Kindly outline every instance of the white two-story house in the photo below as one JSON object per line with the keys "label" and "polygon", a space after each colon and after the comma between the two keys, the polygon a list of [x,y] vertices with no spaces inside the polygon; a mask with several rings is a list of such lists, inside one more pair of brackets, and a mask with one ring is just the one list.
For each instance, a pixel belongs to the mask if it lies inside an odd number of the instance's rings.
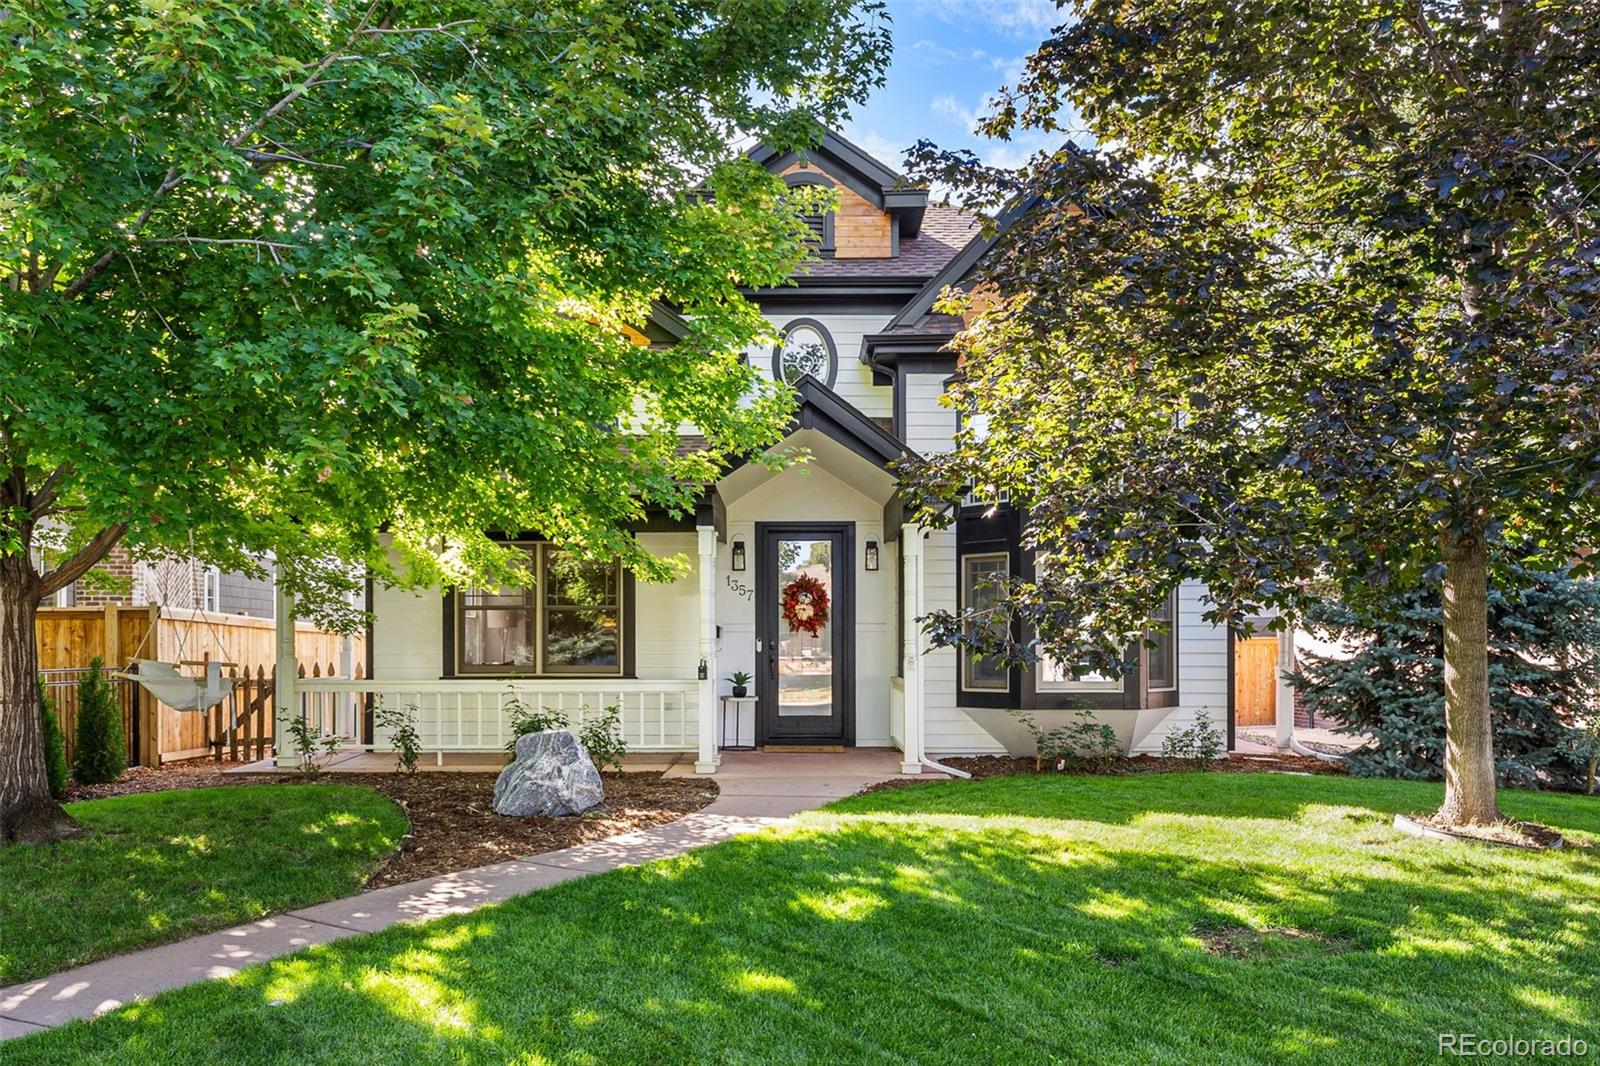
{"label": "white two-story house", "polygon": [[[962,607],[995,571],[1027,574],[1032,563],[1019,546],[1019,516],[1008,507],[965,507],[948,529],[923,530],[905,517],[891,465],[908,453],[926,454],[950,447],[959,416],[939,402],[957,362],[946,346],[963,323],[931,309],[945,285],[960,286],[990,245],[970,215],[942,205],[842,137],[831,135],[804,157],[757,148],[751,156],[791,184],[821,184],[835,192],[837,210],[811,219],[819,256],[786,286],[749,292],[783,340],[775,348],[747,353],[754,366],[797,389],[799,406],[781,449],[802,449],[807,458],[775,473],[755,463],[735,467],[706,489],[695,516],[646,522],[635,535],[653,554],[686,556],[694,565],[674,584],[649,584],[612,565],[574,565],[553,543],[525,542],[536,584],[516,589],[372,590],[367,680],[301,682],[301,706],[328,706],[352,689],[379,693],[387,704],[414,707],[426,749],[439,752],[499,751],[510,736],[509,701],[560,708],[573,717],[618,705],[629,750],[690,753],[699,772],[714,773],[724,745],[741,742],[764,748],[898,748],[905,772],[916,772],[926,757],[1028,748],[1013,711],[1088,706],[1115,727],[1126,751],[1158,751],[1164,735],[1204,710],[1219,730],[1230,727],[1231,645],[1226,632],[1201,620],[1203,589],[1185,585],[1165,608],[1174,620],[1125,679],[1075,679],[1060,669],[1009,670],[928,646],[915,620],[932,609]],[[741,736],[723,714],[733,672],[751,673],[755,712]],[[671,343],[678,323],[664,311],[645,330],[651,343]]]}

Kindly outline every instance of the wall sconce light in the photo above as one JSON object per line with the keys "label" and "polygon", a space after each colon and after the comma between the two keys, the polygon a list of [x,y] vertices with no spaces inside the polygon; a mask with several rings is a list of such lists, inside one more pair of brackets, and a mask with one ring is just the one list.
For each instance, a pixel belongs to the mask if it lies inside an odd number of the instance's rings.
{"label": "wall sconce light", "polygon": [[732,545],[731,554],[731,565],[733,571],[746,571],[746,549],[743,540],[735,540]]}
{"label": "wall sconce light", "polygon": [[870,571],[878,571],[880,555],[878,543],[874,540],[867,540],[865,547],[865,570]]}

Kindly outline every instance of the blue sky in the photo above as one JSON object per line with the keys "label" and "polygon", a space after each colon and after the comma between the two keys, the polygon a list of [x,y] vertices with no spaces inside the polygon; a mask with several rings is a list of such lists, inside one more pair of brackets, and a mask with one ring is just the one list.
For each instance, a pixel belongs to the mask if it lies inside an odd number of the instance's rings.
{"label": "blue sky", "polygon": [[1060,136],[1025,133],[1010,143],[983,140],[971,133],[974,122],[985,113],[987,97],[1003,85],[1015,82],[1024,60],[1064,17],[1052,0],[888,0],[895,50],[886,83],[842,130],[844,135],[897,170],[902,168],[902,151],[925,136],[945,148],[969,148],[994,165],[1016,165],[1041,148],[1058,146]]}

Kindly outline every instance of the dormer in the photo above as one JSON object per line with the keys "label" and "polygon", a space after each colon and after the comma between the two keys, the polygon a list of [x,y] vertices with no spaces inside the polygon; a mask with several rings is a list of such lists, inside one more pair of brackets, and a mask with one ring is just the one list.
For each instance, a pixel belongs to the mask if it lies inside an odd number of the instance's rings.
{"label": "dormer", "polygon": [[823,258],[888,260],[899,258],[901,238],[917,238],[928,206],[928,190],[910,187],[903,177],[833,131],[827,131],[818,145],[804,151],[780,153],[761,144],[749,152],[749,157],[793,186],[818,185],[834,190],[837,210],[807,220],[815,232],[818,252]]}

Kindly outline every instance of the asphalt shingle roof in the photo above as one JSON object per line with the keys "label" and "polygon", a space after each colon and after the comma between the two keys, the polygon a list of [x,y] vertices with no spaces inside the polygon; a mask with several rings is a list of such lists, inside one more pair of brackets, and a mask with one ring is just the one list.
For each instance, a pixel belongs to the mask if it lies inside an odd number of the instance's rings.
{"label": "asphalt shingle roof", "polygon": [[976,217],[958,208],[929,203],[917,238],[901,237],[898,257],[877,259],[835,258],[811,261],[800,268],[799,275],[812,277],[877,277],[928,278],[938,272],[977,234],[980,222]]}

